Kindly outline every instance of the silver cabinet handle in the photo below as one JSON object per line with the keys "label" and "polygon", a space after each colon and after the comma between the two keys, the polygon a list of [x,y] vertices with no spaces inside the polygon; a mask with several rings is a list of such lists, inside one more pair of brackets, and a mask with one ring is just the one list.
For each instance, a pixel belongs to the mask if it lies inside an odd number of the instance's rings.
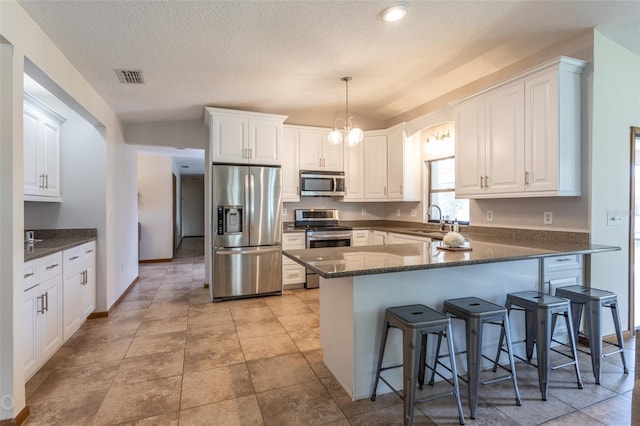
{"label": "silver cabinet handle", "polygon": [[85,252],[86,254],[91,253],[95,250],[91,249],[90,250],[86,250]]}
{"label": "silver cabinet handle", "polygon": [[480,188],[484,188],[483,181],[483,176],[480,176]]}
{"label": "silver cabinet handle", "polygon": [[24,274],[24,277],[25,279],[34,275],[34,273],[26,273],[28,274]]}
{"label": "silver cabinet handle", "polygon": [[44,297],[45,302],[44,311],[48,312],[48,292],[45,292]]}
{"label": "silver cabinet handle", "polygon": [[71,260],[69,261],[74,260],[79,258],[79,256],[74,256],[68,259]]}
{"label": "silver cabinet handle", "polygon": [[[36,297],[36,303],[37,313],[39,313],[44,314],[45,310],[44,309],[44,295],[42,295]],[[38,308],[38,301],[42,302],[41,303],[40,305],[42,309]]]}
{"label": "silver cabinet handle", "polygon": [[525,177],[524,175],[525,181],[525,186],[529,186],[529,172],[525,171]]}
{"label": "silver cabinet handle", "polygon": [[387,193],[387,188],[385,185],[384,190],[384,194],[386,197]]}
{"label": "silver cabinet handle", "polygon": [[84,272],[83,270],[84,278],[84,285],[88,284],[88,272],[86,269]]}
{"label": "silver cabinet handle", "polygon": [[489,184],[488,186],[488,176],[485,175],[484,178],[485,184],[485,188],[488,188]]}
{"label": "silver cabinet handle", "polygon": [[400,185],[400,194],[403,194],[403,185]]}
{"label": "silver cabinet handle", "polygon": [[214,255],[223,255],[227,256],[231,255],[250,254],[261,254],[280,251],[282,249],[279,247],[274,247],[276,248],[271,248],[247,250],[239,250],[219,251],[215,251]]}
{"label": "silver cabinet handle", "polygon": [[39,186],[42,190],[43,189],[45,188],[44,183],[44,176],[46,175],[42,174],[40,176],[39,174],[39,179],[40,183]]}
{"label": "silver cabinet handle", "polygon": [[253,157],[253,149],[251,148],[249,148],[249,158],[252,159]]}
{"label": "silver cabinet handle", "polygon": [[48,189],[48,174],[45,174],[45,188]]}
{"label": "silver cabinet handle", "polygon": [[56,263],[46,267],[47,271],[48,270],[55,268],[59,266],[60,265]]}

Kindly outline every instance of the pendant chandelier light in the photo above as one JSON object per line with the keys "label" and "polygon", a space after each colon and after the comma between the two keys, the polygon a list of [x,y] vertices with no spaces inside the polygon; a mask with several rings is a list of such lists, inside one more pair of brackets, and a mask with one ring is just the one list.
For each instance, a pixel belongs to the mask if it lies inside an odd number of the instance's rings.
{"label": "pendant chandelier light", "polygon": [[[353,116],[349,116],[348,99],[348,82],[352,79],[350,76],[346,76],[340,79],[346,83],[346,107],[345,118],[337,118],[334,123],[334,130],[328,134],[328,144],[337,145],[341,143],[345,137],[347,146],[354,146],[363,141],[364,135],[363,131],[359,128],[354,126],[352,122]],[[337,126],[341,120],[341,127]]]}

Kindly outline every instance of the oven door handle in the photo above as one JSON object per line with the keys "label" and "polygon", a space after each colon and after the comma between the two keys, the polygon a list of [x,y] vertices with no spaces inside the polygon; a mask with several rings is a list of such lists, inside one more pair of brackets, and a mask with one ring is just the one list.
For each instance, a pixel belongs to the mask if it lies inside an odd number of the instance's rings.
{"label": "oven door handle", "polygon": [[333,233],[331,234],[323,233],[319,235],[318,234],[310,235],[307,236],[307,240],[312,241],[330,240],[339,239],[351,239],[353,234],[349,233]]}

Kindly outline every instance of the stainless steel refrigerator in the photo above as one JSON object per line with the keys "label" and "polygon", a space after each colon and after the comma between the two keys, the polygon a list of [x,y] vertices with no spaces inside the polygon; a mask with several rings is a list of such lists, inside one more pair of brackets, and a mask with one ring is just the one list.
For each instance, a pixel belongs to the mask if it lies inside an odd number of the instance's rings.
{"label": "stainless steel refrigerator", "polygon": [[282,227],[281,167],[213,164],[212,169],[212,220],[213,280],[210,290],[212,302],[231,298],[282,293],[281,237]]}

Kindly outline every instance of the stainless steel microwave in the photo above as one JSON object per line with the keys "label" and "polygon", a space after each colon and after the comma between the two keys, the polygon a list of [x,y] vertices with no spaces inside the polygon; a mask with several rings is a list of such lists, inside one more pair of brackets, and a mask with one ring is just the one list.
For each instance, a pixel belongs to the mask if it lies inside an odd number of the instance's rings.
{"label": "stainless steel microwave", "polygon": [[300,196],[334,196],[339,197],[345,195],[345,176],[344,172],[328,171],[300,171]]}

